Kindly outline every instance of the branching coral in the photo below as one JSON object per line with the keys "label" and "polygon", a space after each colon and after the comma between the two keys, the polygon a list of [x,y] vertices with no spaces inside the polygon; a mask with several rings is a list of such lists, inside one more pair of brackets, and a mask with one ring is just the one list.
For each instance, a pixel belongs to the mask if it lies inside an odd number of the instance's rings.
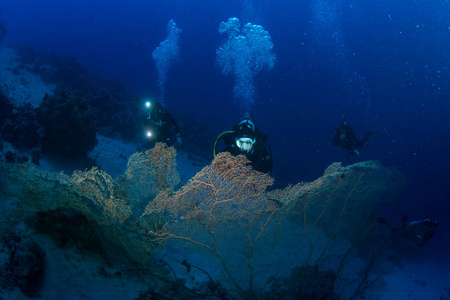
{"label": "branching coral", "polygon": [[119,177],[117,181],[121,188],[127,194],[129,199],[140,201],[147,201],[156,197],[158,193],[167,189],[172,190],[181,182],[176,168],[176,152],[173,147],[169,147],[163,143],[156,143],[154,147],[148,150],[144,153],[138,152],[132,155],[128,161],[127,169],[124,175]]}
{"label": "branching coral", "polygon": [[[234,288],[241,297],[262,297],[266,283],[272,277],[283,278],[289,270],[316,270],[310,274],[292,274],[302,279],[306,276],[310,282],[319,282],[322,275],[334,274],[326,280],[330,295],[336,283],[344,276],[347,262],[360,254],[355,251],[361,244],[377,243],[375,225],[376,204],[380,199],[395,195],[402,186],[403,177],[397,170],[384,168],[378,162],[367,162],[345,167],[339,164],[332,164],[319,179],[309,183],[303,183],[268,192],[267,188],[274,183],[269,175],[253,170],[244,156],[233,157],[228,153],[221,153],[182,187],[176,191],[179,180],[175,163],[175,149],[158,143],[154,148],[145,153],[136,153],[129,159],[128,168],[124,175],[114,180],[106,173],[97,169],[78,171],[71,175],[44,172],[29,164],[15,165],[1,164],[0,183],[10,182],[2,187],[5,192],[18,198],[24,211],[30,213],[67,208],[74,209],[98,225],[103,241],[131,261],[145,268],[151,268],[151,252],[158,246],[189,246],[206,257],[199,267],[204,270],[213,265],[221,269],[228,283],[227,288]],[[366,275],[355,288],[359,294],[380,277],[371,275],[374,263],[359,267],[361,272]],[[307,283],[303,282],[300,288],[307,289]],[[222,278],[216,274],[215,281]]]}
{"label": "branching coral", "polygon": [[[340,164],[333,164],[325,171],[324,176],[310,183],[302,183],[269,193],[269,197],[283,203],[283,216],[298,224],[299,232],[308,242],[310,250],[305,263],[317,264],[321,261],[333,240],[340,239],[347,240],[353,245],[370,236],[375,227],[376,217],[376,205],[388,191],[395,194],[395,187],[392,182],[398,181],[398,186],[403,186],[397,178],[402,176],[396,170],[383,168],[378,162],[367,162],[343,168]],[[325,245],[321,245],[322,249],[317,249],[318,232],[326,234],[327,238]],[[315,261],[311,261],[314,253],[316,255]]]}
{"label": "branching coral", "polygon": [[[115,180],[105,172],[96,168],[84,171],[76,171],[70,176],[63,173],[44,172],[31,164],[0,164],[1,178],[0,183],[9,182],[1,187],[7,195],[19,198],[19,207],[24,215],[53,211],[60,209],[72,209],[82,214],[95,223],[103,238],[102,242],[113,245],[126,254],[130,259],[139,264],[149,266],[148,252],[156,245],[148,237],[140,235],[142,229],[139,225],[139,220],[132,218],[133,211],[141,210],[138,204],[142,201],[141,194],[135,192],[146,182],[139,180],[141,175],[156,191],[169,189],[178,183],[179,179],[175,169],[175,150],[162,144],[160,144],[145,154],[137,153],[130,159],[126,175]],[[136,214],[141,215],[142,211]]]}
{"label": "branching coral", "polygon": [[[264,234],[269,223],[278,209],[274,202],[269,201],[265,194],[266,188],[274,182],[268,175],[253,170],[244,156],[234,157],[225,152],[216,156],[211,165],[206,167],[195,176],[181,189],[172,195],[162,193],[155,199],[148,204],[142,217],[144,219],[149,216],[160,215],[166,216],[164,223],[158,231],[149,230],[149,234],[157,241],[161,243],[171,239],[177,239],[191,245],[198,246],[207,250],[219,259],[224,270],[235,286],[242,294],[253,290],[254,268],[252,262],[255,246],[259,239]],[[231,266],[230,258],[239,259],[243,250],[243,263],[248,267],[248,271],[238,270]],[[236,238],[243,239],[244,244],[239,252],[229,248],[231,241]]]}

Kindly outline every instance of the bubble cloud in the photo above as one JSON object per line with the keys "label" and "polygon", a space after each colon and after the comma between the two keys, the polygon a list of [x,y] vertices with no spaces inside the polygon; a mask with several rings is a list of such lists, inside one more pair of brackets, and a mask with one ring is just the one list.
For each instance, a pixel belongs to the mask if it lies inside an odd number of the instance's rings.
{"label": "bubble cloud", "polygon": [[158,78],[159,96],[161,104],[164,106],[164,101],[165,83],[167,79],[167,75],[171,65],[173,61],[179,57],[180,48],[179,47],[179,36],[182,30],[178,28],[173,20],[170,20],[167,26],[167,32],[168,34],[166,39],[160,43],[158,47],[152,52],[152,56],[157,68]]}
{"label": "bubble cloud", "polygon": [[227,75],[233,72],[235,76],[236,80],[234,88],[234,94],[237,99],[241,100],[245,111],[249,112],[254,102],[254,96],[255,90],[253,82],[255,75],[263,69],[271,70],[274,66],[274,63],[276,58],[273,52],[273,45],[270,34],[261,26],[248,23],[241,28],[239,18],[231,18],[226,22],[221,22],[218,33],[227,35],[227,38],[223,45],[216,50],[217,58],[217,62],[223,74]]}

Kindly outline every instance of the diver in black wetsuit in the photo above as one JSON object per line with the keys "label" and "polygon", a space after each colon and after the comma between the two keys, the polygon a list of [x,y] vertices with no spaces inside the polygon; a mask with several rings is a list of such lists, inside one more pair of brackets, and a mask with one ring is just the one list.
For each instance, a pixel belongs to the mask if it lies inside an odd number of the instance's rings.
{"label": "diver in black wetsuit", "polygon": [[342,121],[336,130],[332,142],[333,146],[340,147],[348,151],[347,160],[349,160],[350,156],[355,156],[359,155],[361,150],[365,147],[369,138],[373,134],[375,134],[384,136],[384,134],[376,132],[369,130],[367,131],[365,136],[361,141],[357,138],[352,128],[346,121]]}
{"label": "diver in black wetsuit", "polygon": [[273,167],[272,156],[268,140],[268,136],[260,131],[254,124],[251,118],[250,114],[244,114],[240,123],[234,126],[232,131],[226,131],[219,135],[214,146],[214,157],[216,154],[216,147],[217,143],[220,139],[224,139],[225,147],[224,151],[230,152],[231,154],[235,156],[243,154],[250,160],[253,169],[265,173],[270,173]]}
{"label": "diver in black wetsuit", "polygon": [[180,130],[175,120],[171,114],[158,102],[153,103],[147,102],[146,107],[147,109],[143,118],[143,125],[147,139],[147,142],[152,146],[157,142],[163,142],[170,146],[174,145],[173,139],[177,141],[176,142],[179,146],[182,144],[182,140]]}
{"label": "diver in black wetsuit", "polygon": [[386,225],[390,231],[400,238],[404,240],[406,243],[411,244],[416,247],[422,247],[431,239],[435,232],[439,224],[437,221],[429,219],[428,218],[416,221],[408,222],[408,218],[404,214],[402,225],[398,226],[388,223],[385,219],[381,218],[378,219],[378,223],[381,223]]}

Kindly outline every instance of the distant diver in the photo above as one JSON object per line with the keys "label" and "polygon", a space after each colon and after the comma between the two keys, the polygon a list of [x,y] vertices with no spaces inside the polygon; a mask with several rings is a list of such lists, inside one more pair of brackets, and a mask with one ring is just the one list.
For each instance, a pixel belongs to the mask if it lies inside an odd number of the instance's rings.
{"label": "distant diver", "polygon": [[416,247],[422,247],[431,239],[435,232],[439,224],[439,221],[432,220],[427,218],[420,220],[408,222],[408,218],[404,215],[402,225],[398,226],[388,223],[384,218],[378,218],[378,223],[385,224],[392,233],[406,242],[406,243]]}
{"label": "distant diver", "polygon": [[178,146],[182,145],[182,140],[180,131],[179,127],[176,122],[172,115],[158,102],[153,103],[149,102],[145,103],[146,110],[143,119],[143,125],[147,142],[152,148],[156,142],[163,142],[170,146],[174,145],[174,141],[175,139]]}
{"label": "distant diver", "polygon": [[339,147],[344,149],[348,151],[347,160],[349,160],[350,156],[355,156],[359,155],[362,150],[366,145],[369,138],[373,133],[378,135],[385,136],[384,134],[369,130],[367,130],[366,134],[361,141],[357,138],[351,126],[346,121],[342,121],[339,125],[335,132],[332,142],[333,146]]}
{"label": "distant diver", "polygon": [[250,114],[244,114],[239,124],[235,125],[232,131],[225,131],[218,136],[214,145],[214,157],[216,154],[216,147],[219,140],[223,139],[225,146],[224,151],[230,152],[233,156],[244,155],[250,160],[253,169],[265,173],[271,173],[273,165],[272,155],[267,135],[263,133],[255,126]]}

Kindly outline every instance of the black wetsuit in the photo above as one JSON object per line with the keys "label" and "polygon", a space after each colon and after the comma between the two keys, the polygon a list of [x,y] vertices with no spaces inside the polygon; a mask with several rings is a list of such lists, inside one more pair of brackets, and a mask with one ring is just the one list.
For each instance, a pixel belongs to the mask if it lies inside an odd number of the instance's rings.
{"label": "black wetsuit", "polygon": [[350,155],[354,156],[359,154],[359,153],[365,146],[369,137],[375,132],[368,130],[365,136],[361,141],[357,138],[351,126],[344,122],[336,129],[335,134],[331,143],[335,146],[340,147],[348,151],[347,161]]}
{"label": "black wetsuit", "polygon": [[439,222],[428,219],[418,220],[420,221],[407,222],[407,218],[404,218],[404,223],[400,226],[396,226],[389,223],[385,220],[383,218],[379,218],[377,222],[387,225],[390,231],[409,243],[417,247],[421,247],[427,243],[431,239],[435,232],[439,224]]}
{"label": "black wetsuit", "polygon": [[157,142],[163,142],[170,146],[174,144],[173,140],[175,135],[180,135],[180,131],[178,126],[174,118],[170,113],[163,109],[156,109],[144,115],[143,124],[145,130],[151,132],[152,136],[148,140],[151,145],[153,145]]}
{"label": "black wetsuit", "polygon": [[236,144],[236,138],[242,137],[241,133],[237,125],[233,127],[233,132],[226,134],[223,138],[225,145],[226,146],[224,150],[229,152],[235,156],[243,154],[250,160],[253,169],[264,173],[268,173],[272,171],[273,165],[272,157],[270,151],[270,146],[268,143],[268,136],[260,132],[257,127],[253,134],[256,140],[251,151],[249,152],[242,152]]}

